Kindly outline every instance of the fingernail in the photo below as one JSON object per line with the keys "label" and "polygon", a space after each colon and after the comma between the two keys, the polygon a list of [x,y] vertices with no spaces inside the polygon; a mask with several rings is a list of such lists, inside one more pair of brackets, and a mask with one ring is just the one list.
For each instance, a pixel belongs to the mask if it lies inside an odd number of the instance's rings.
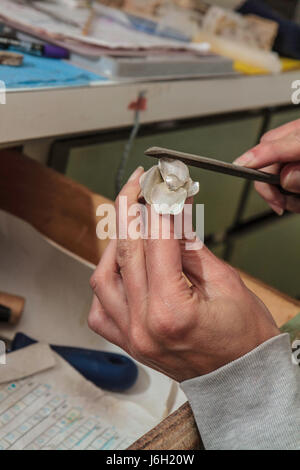
{"label": "fingernail", "polygon": [[128,182],[135,180],[139,174],[143,171],[144,171],[144,168],[141,166],[139,166],[131,175],[128,180]]}
{"label": "fingernail", "polygon": [[293,170],[295,171],[291,171],[286,177],[284,183],[284,187],[289,190],[292,191],[294,191],[298,193],[300,192],[300,171],[298,170]]}
{"label": "fingernail", "polygon": [[274,211],[274,212],[278,214],[276,215],[282,216],[284,212],[284,209],[280,206],[276,204],[272,203],[274,204],[270,204],[270,206]]}
{"label": "fingernail", "polygon": [[254,153],[250,151],[251,152],[247,152],[233,162],[235,164],[233,165],[242,166],[251,167],[251,165],[255,163],[256,159]]}

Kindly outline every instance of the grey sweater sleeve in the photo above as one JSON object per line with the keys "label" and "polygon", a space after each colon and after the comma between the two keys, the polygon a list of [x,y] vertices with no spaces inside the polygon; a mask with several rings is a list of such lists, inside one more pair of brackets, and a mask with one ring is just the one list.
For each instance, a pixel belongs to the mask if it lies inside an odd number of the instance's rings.
{"label": "grey sweater sleeve", "polygon": [[300,449],[300,368],[292,362],[291,346],[288,334],[282,334],[267,341],[244,356],[209,374],[183,382],[181,386],[187,396],[193,411],[204,445],[206,449]]}

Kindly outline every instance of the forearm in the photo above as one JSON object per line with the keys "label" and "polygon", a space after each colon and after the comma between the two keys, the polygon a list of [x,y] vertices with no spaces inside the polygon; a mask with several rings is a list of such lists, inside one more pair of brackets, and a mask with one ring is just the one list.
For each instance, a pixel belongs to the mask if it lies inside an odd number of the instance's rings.
{"label": "forearm", "polygon": [[295,449],[300,448],[300,368],[292,363],[289,336],[285,334],[273,338],[267,341],[254,350],[244,356],[209,374],[183,382],[182,387],[190,402],[203,441],[206,449]]}

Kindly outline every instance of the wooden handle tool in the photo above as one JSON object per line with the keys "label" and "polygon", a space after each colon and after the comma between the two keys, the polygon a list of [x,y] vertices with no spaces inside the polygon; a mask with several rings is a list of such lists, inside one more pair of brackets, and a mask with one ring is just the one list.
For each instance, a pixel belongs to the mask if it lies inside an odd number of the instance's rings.
{"label": "wooden handle tool", "polygon": [[300,198],[300,194],[287,191],[280,184],[280,176],[278,175],[267,173],[263,171],[252,169],[213,159],[196,155],[158,147],[151,147],[145,151],[145,155],[156,158],[167,158],[176,159],[181,161],[188,165],[212,171],[255,181],[259,181],[277,186],[281,193],[298,198]]}
{"label": "wooden handle tool", "polygon": [[24,298],[16,295],[0,292],[0,322],[4,322],[12,324],[17,324],[20,319],[24,310],[25,300]]}

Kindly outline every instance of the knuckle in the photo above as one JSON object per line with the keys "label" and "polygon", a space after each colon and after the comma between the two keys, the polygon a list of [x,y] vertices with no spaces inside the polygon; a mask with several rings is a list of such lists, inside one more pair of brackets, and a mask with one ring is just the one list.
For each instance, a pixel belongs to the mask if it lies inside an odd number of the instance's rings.
{"label": "knuckle", "polygon": [[95,291],[97,286],[97,279],[95,273],[90,277],[89,283],[92,290]]}
{"label": "knuckle", "polygon": [[261,137],[260,142],[262,142],[262,143],[267,141],[271,139],[273,135],[273,130],[271,130],[267,132]]}
{"label": "knuckle", "polygon": [[277,139],[279,140],[274,140],[266,141],[262,142],[257,148],[257,158],[267,156],[276,155],[276,158],[278,161],[282,152],[282,146],[283,144],[281,139]]}
{"label": "knuckle", "polygon": [[132,255],[132,251],[130,248],[130,244],[125,240],[121,240],[123,241],[119,241],[118,245],[117,256],[117,263],[119,264],[120,268],[123,268],[126,263],[130,260]]}
{"label": "knuckle", "polygon": [[156,351],[153,343],[150,337],[147,336],[141,328],[133,328],[129,335],[129,346],[130,352],[133,356],[139,360],[142,360],[148,358],[152,358],[156,356]]}
{"label": "knuckle", "polygon": [[277,141],[264,141],[256,147],[256,157],[259,158],[267,154],[272,154],[277,152],[278,146],[278,145]]}
{"label": "knuckle", "polygon": [[98,328],[98,319],[94,312],[91,312],[88,316],[87,320],[88,326],[92,331],[97,332]]}
{"label": "knuckle", "polygon": [[100,268],[99,267],[91,277],[89,282],[91,287],[93,291],[97,291],[103,285],[105,285],[108,280],[108,274],[104,269]]}
{"label": "knuckle", "polygon": [[297,141],[296,142],[300,143],[300,129],[296,129],[292,134],[293,138]]}
{"label": "knuckle", "polygon": [[170,341],[177,340],[181,338],[185,335],[186,331],[190,329],[190,322],[182,316],[180,319],[171,312],[166,312],[156,311],[155,313],[149,314],[148,324],[150,330],[154,337],[165,340],[165,341],[170,340]]}

